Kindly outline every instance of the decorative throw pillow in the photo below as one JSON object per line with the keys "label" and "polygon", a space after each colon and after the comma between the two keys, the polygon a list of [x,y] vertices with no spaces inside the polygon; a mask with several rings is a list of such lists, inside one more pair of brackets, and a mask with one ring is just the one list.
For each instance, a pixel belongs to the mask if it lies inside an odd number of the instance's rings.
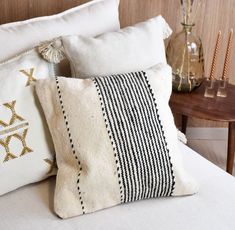
{"label": "decorative throw pillow", "polygon": [[55,163],[54,150],[50,134],[45,121],[44,116],[40,108],[40,104],[35,96],[35,87],[33,86],[36,80],[46,78],[54,75],[53,65],[47,62],[40,57],[37,51],[34,49],[0,65],[0,176],[0,195],[4,194],[17,188],[30,183],[39,181],[51,175],[56,174],[54,169]]}
{"label": "decorative throw pillow", "polygon": [[159,16],[143,22],[135,25],[136,26],[127,27],[116,32],[111,32],[103,34],[94,38],[80,35],[79,36],[75,35],[62,37],[62,42],[63,46],[60,48],[64,51],[70,62],[73,77],[81,78],[85,78],[96,75],[103,76],[117,73],[121,73],[137,71],[148,68],[158,63],[166,63],[164,40],[166,38],[171,34],[171,30],[165,20],[160,16]]}
{"label": "decorative throw pillow", "polygon": [[54,79],[38,81],[36,85],[36,90],[43,108],[53,139],[57,155],[58,171],[54,202],[55,211],[60,217],[65,218],[87,213],[119,204],[142,199],[165,196],[174,196],[191,194],[197,192],[197,187],[193,179],[184,171],[178,146],[177,133],[169,106],[165,99],[165,88],[171,87],[171,74],[170,67],[165,64],[161,64],[145,71],[116,75],[109,77],[95,77],[91,79],[68,79],[61,77]]}
{"label": "decorative throw pillow", "polygon": [[80,34],[94,36],[109,31],[114,31],[120,28],[118,13],[119,0],[94,0],[76,7],[55,15],[36,18],[24,21],[5,24],[0,26],[0,47],[0,60],[1,62],[29,49],[37,45],[41,42],[46,40],[50,40],[56,37],[67,35]]}

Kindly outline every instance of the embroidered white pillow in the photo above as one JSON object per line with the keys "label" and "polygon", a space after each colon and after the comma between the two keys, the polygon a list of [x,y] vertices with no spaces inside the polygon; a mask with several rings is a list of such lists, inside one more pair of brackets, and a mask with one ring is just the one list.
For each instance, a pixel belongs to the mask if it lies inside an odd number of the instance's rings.
{"label": "embroidered white pillow", "polygon": [[29,20],[0,25],[0,60],[1,62],[11,58],[20,53],[32,48],[40,43],[40,42],[64,35],[82,34],[86,35],[93,36],[109,31],[114,31],[120,28],[118,13],[119,0],[94,0],[84,4],[55,15],[35,18]]}
{"label": "embroidered white pillow", "polygon": [[91,212],[123,203],[142,199],[165,196],[173,196],[193,194],[197,191],[197,186],[192,178],[184,171],[178,146],[177,133],[172,114],[165,98],[165,87],[171,87],[171,70],[169,66],[162,64],[145,71],[119,75],[114,75],[110,77],[97,77],[90,79],[69,79],[61,77],[46,80],[38,81],[36,85],[36,90],[43,108],[53,139],[57,155],[58,173],[54,201],[55,212],[62,218],[70,217]]}
{"label": "embroidered white pillow", "polygon": [[0,176],[0,196],[17,188],[27,184],[39,181],[51,175],[56,174],[54,169],[55,163],[54,150],[52,140],[38,100],[35,96],[35,89],[34,84],[36,80],[46,78],[54,75],[53,65],[47,62],[40,57],[36,49],[24,53],[13,59],[4,63],[0,64]]}
{"label": "embroidered white pillow", "polygon": [[97,75],[101,76],[127,72],[137,71],[148,68],[158,63],[166,63],[164,40],[166,38],[171,34],[171,30],[162,16],[159,16],[143,22],[114,32],[109,32],[101,35],[94,38],[85,36],[68,36],[62,37],[62,40],[64,51],[70,62],[73,77],[82,78]]}

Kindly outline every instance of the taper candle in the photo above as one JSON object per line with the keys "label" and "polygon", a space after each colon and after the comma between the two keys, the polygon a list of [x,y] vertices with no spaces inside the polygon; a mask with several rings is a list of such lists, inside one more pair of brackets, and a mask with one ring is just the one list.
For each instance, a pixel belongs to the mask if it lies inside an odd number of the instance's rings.
{"label": "taper candle", "polygon": [[210,75],[209,79],[211,80],[215,78],[214,74],[215,76],[216,67],[217,59],[220,47],[221,41],[221,31],[219,31],[217,38],[216,44],[215,46],[213,60],[212,62]]}
{"label": "taper candle", "polygon": [[227,48],[225,59],[223,72],[222,76],[222,80],[225,80],[229,78],[228,75],[229,70],[230,66],[231,54],[233,39],[233,29],[231,29],[230,32]]}

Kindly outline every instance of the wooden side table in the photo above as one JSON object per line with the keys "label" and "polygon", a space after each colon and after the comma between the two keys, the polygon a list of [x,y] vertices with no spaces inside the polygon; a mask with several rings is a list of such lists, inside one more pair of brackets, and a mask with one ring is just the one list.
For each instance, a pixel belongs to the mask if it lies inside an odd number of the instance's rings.
{"label": "wooden side table", "polygon": [[226,171],[232,175],[233,169],[234,160],[235,144],[235,86],[229,84],[226,98],[217,97],[211,98],[204,98],[205,85],[203,84],[199,88],[194,91],[190,93],[172,93],[170,101],[170,106],[173,112],[177,113],[182,115],[182,132],[186,134],[186,130],[188,117],[192,117],[209,120],[216,121],[228,122],[228,139],[227,158],[227,162]]}

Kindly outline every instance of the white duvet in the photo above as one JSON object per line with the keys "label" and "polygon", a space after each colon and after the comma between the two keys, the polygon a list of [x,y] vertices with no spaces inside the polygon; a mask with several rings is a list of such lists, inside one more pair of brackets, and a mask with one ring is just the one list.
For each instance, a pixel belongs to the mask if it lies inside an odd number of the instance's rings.
{"label": "white duvet", "polygon": [[235,179],[231,176],[203,158],[199,155],[181,143],[180,144],[183,153],[185,168],[198,180],[200,187],[199,193],[193,196],[184,197],[164,198],[154,199],[136,202],[111,208],[91,214],[77,217],[66,220],[59,219],[53,212],[53,197],[55,182],[55,177],[40,183],[24,187],[1,197],[0,198],[0,229],[3,230],[66,230],[120,230],[181,230],[231,230],[235,229]]}

